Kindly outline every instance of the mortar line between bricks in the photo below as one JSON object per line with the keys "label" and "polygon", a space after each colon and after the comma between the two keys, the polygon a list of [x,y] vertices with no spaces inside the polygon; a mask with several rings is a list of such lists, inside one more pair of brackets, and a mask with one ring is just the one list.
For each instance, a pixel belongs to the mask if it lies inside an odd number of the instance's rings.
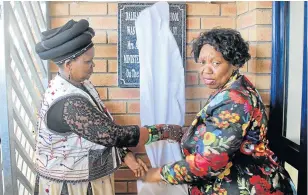
{"label": "mortar line between bricks", "polygon": [[271,60],[271,57],[251,57],[251,59],[260,60]]}
{"label": "mortar line between bricks", "polygon": [[129,113],[128,110],[128,103],[129,102],[125,101],[126,109],[126,114],[129,114],[127,113],[132,114],[134,113]]}
{"label": "mortar line between bricks", "polygon": [[272,43],[272,41],[249,41],[250,44],[255,45],[260,45],[265,44]]}
{"label": "mortar line between bricks", "polygon": [[255,24],[253,25],[248,26],[246,27],[238,29],[241,30],[245,30],[255,26],[258,27],[267,27],[272,28],[272,24]]}
{"label": "mortar line between bricks", "polygon": [[109,3],[106,3],[106,10],[107,8],[106,13],[108,16],[109,14]]}
{"label": "mortar line between bricks", "polygon": [[244,76],[245,75],[249,75],[260,76],[271,76],[271,73],[255,73],[249,72],[245,72]]}
{"label": "mortar line between bricks", "polygon": [[249,7],[247,11],[242,13],[236,16],[238,17],[242,16],[246,14],[248,14],[256,10],[260,10],[263,11],[261,10],[265,11],[272,10],[272,8],[257,8],[250,10],[249,11]]}
{"label": "mortar line between bricks", "polygon": [[92,75],[100,74],[104,74],[105,75],[106,74],[111,75],[115,75],[118,73],[114,72],[93,72]]}
{"label": "mortar line between bricks", "polygon": [[272,25],[270,24],[253,24],[251,25],[239,28],[236,29],[241,30],[247,30],[245,29],[249,28],[260,25]]}
{"label": "mortar line between bricks", "polygon": [[117,46],[117,43],[96,43],[93,45],[100,46]]}
{"label": "mortar line between bricks", "polygon": [[120,99],[114,99],[116,100],[112,99],[108,99],[108,100],[103,101],[106,102],[127,102],[127,101],[123,99],[124,100]]}
{"label": "mortar line between bricks", "polygon": [[117,60],[117,58],[115,57],[94,57],[94,60]]}

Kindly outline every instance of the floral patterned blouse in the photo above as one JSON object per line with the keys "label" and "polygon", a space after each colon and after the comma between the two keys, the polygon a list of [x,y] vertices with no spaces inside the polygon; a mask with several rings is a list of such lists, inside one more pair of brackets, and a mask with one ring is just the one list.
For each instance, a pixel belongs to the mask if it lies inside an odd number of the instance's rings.
{"label": "floral patterned blouse", "polygon": [[265,108],[260,96],[255,88],[245,76],[238,74],[232,76],[225,86],[217,91],[211,96],[203,109],[197,114],[188,131],[183,137],[181,145],[184,159],[170,165],[166,165],[161,168],[161,175],[164,180],[171,184],[189,184],[189,194],[194,195],[271,195],[296,194],[293,183],[288,174],[278,161],[275,155],[268,147],[268,141],[266,137],[267,129],[267,118]]}

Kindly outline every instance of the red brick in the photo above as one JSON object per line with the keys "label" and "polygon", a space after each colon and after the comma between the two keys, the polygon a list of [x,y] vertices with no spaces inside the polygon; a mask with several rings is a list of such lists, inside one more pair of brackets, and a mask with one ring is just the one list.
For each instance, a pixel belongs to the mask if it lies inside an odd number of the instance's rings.
{"label": "red brick", "polygon": [[90,80],[93,84],[95,86],[117,86],[117,75],[115,74],[93,74],[90,78]]}
{"label": "red brick", "polygon": [[107,61],[105,60],[104,60],[97,59],[93,60],[95,64],[94,71],[95,72],[107,72]]}
{"label": "red brick", "polygon": [[186,56],[188,57],[192,57],[192,45],[187,45],[186,48]]}
{"label": "red brick", "polygon": [[249,52],[251,56],[252,57],[256,57],[257,55],[257,49],[256,51],[257,47],[256,44],[250,44],[249,47]]}
{"label": "red brick", "polygon": [[200,36],[200,33],[203,31],[188,31],[187,34],[187,43],[191,43],[192,41]]}
{"label": "red brick", "polygon": [[271,79],[270,75],[257,75],[256,78],[256,88],[259,89],[270,89],[271,83]]}
{"label": "red brick", "polygon": [[108,60],[108,72],[118,72],[118,64],[117,60]]}
{"label": "red brick", "polygon": [[121,125],[139,125],[140,127],[140,118],[138,114],[138,116],[136,115],[114,115],[113,118],[115,119],[115,123]]}
{"label": "red brick", "polygon": [[206,87],[186,87],[186,99],[200,99],[209,97],[209,95],[214,91]]}
{"label": "red brick", "polygon": [[68,22],[69,20],[73,19],[77,21],[79,21],[81,19],[86,19],[88,18],[76,17],[63,17],[59,18],[51,18],[51,28],[56,28],[61,26]]}
{"label": "red brick", "polygon": [[117,57],[117,46],[115,45],[95,45],[96,57],[107,57],[105,58],[112,57]]}
{"label": "red brick", "polygon": [[271,71],[271,60],[269,59],[254,59],[256,58],[249,60],[248,68],[248,72],[255,73],[270,73]]}
{"label": "red brick", "polygon": [[104,103],[108,109],[111,113],[126,113],[126,102],[122,101],[105,101]]}
{"label": "red brick", "polygon": [[254,10],[239,16],[237,19],[237,28],[244,28],[250,26],[252,26],[258,24],[271,24],[272,22],[272,11],[270,10]]}
{"label": "red brick", "polygon": [[240,72],[247,72],[248,70],[247,66],[248,68],[248,63],[247,62],[243,65],[244,66],[240,68]]}
{"label": "red brick", "polygon": [[95,35],[92,40],[94,43],[106,43],[107,41],[107,36],[105,31],[100,30],[96,30],[95,33]]}
{"label": "red brick", "polygon": [[248,72],[251,73],[256,73],[257,71],[256,62],[256,58],[253,58],[249,60],[248,63]]}
{"label": "red brick", "polygon": [[107,13],[107,4],[105,3],[92,3],[86,2],[88,3],[82,2],[74,2],[70,4],[70,15],[106,15]]}
{"label": "red brick", "polygon": [[186,73],[186,85],[196,85],[200,82],[199,81],[198,73]]}
{"label": "red brick", "polygon": [[115,191],[116,193],[120,193],[127,192],[127,182],[115,182]]}
{"label": "red brick", "polygon": [[266,27],[262,26],[254,26],[249,28],[249,41],[271,41],[272,39],[272,28],[270,26]]}
{"label": "red brick", "polygon": [[238,1],[237,3],[236,1],[237,9],[237,15],[243,14],[244,13],[248,11],[249,6],[248,2],[242,1]]}
{"label": "red brick", "polygon": [[257,73],[271,73],[271,60],[269,59],[257,59],[257,64],[256,62],[257,69]]}
{"label": "red brick", "polygon": [[139,89],[135,88],[110,88],[108,89],[109,95],[109,99],[139,99],[140,95],[140,93]]}
{"label": "red brick", "polygon": [[186,113],[192,113],[199,112],[200,110],[200,101],[195,101],[187,100],[186,103]]}
{"label": "red brick", "polygon": [[249,10],[251,10],[259,8],[272,8],[272,1],[250,1],[249,4]]}
{"label": "red brick", "polygon": [[256,23],[256,12],[255,10],[244,14],[237,17],[237,28],[243,28],[257,24]]}
{"label": "red brick", "polygon": [[219,15],[220,9],[219,5],[218,4],[200,3],[187,3],[187,15]]}
{"label": "red brick", "polygon": [[58,72],[59,67],[54,63],[55,62],[50,61],[49,70],[52,72]]}
{"label": "red brick", "polygon": [[50,12],[50,16],[60,16],[69,15],[69,7],[68,3],[58,3],[50,2],[49,7]]}
{"label": "red brick", "polygon": [[249,29],[247,28],[245,29],[239,30],[240,33],[242,37],[245,41],[248,41],[249,39]]}
{"label": "red brick", "polygon": [[219,27],[220,28],[235,28],[235,19],[233,18],[227,18],[217,17],[215,18],[201,18],[201,28],[204,29],[210,29]]}
{"label": "red brick", "polygon": [[128,106],[127,105],[128,109],[128,113],[140,113],[140,102],[127,102]]}
{"label": "red brick", "polygon": [[128,182],[128,192],[138,193],[137,192],[137,186],[136,182]]}
{"label": "red brick", "polygon": [[118,4],[116,3],[108,3],[108,15],[117,15],[118,9]]}
{"label": "red brick", "polygon": [[116,171],[114,175],[115,175],[115,179],[120,181],[123,180],[136,180],[136,177],[135,177],[133,172],[131,170],[127,169],[120,169]]}
{"label": "red brick", "polygon": [[97,90],[99,94],[101,99],[104,100],[108,99],[107,98],[107,88],[97,87],[96,86],[96,90]]}
{"label": "red brick", "polygon": [[221,16],[236,16],[237,14],[237,8],[235,3],[231,3],[229,4],[221,4]]}
{"label": "red brick", "polygon": [[198,17],[188,17],[186,18],[187,24],[187,29],[200,29],[200,18]]}
{"label": "red brick", "polygon": [[200,67],[200,64],[194,63],[196,62],[192,59],[187,59],[187,71],[199,71]]}
{"label": "red brick", "polygon": [[257,44],[256,47],[256,56],[259,57],[271,57],[272,46],[271,43],[266,43],[262,44]]}
{"label": "red brick", "polygon": [[256,10],[256,20],[257,24],[272,24],[272,10],[270,9],[266,9],[268,10]]}
{"label": "red brick", "polygon": [[117,24],[118,26],[117,19],[116,17],[90,17],[89,20],[90,26],[95,29],[117,29]]}
{"label": "red brick", "polygon": [[118,33],[115,31],[109,31],[108,34],[108,43],[117,43],[118,41],[118,35],[117,37]]}
{"label": "red brick", "polygon": [[190,126],[192,123],[196,115],[194,114],[186,114],[185,117],[185,126]]}

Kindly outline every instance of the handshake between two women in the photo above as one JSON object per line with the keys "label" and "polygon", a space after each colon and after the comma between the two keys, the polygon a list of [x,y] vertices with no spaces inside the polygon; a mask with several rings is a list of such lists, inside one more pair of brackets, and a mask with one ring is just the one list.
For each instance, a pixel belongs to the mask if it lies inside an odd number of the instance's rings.
{"label": "handshake between two women", "polygon": [[[156,141],[165,140],[172,140],[177,142],[181,142],[182,137],[186,130],[186,128],[176,125],[154,125],[152,126],[145,126],[146,131],[143,130],[143,127],[140,128],[140,133],[139,144],[137,145],[144,145],[140,147],[143,147],[146,145],[152,143]],[[155,169],[149,169],[146,163],[140,158],[135,156],[134,153],[129,150],[128,151],[123,160],[123,161],[132,172],[133,170],[134,176],[144,181],[149,181],[147,178],[150,176]],[[149,172],[151,174],[148,174],[148,170]]]}

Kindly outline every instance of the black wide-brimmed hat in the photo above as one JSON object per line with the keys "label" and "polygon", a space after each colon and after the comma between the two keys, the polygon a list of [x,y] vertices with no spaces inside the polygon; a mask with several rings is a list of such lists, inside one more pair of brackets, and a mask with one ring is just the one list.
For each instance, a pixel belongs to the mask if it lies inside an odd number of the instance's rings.
{"label": "black wide-brimmed hat", "polygon": [[77,22],[73,20],[68,21],[66,24],[61,27],[56,28],[52,29],[42,32],[41,37],[42,35],[42,41],[36,44],[35,48],[37,53],[41,59],[46,60],[50,60],[54,61],[57,65],[63,64],[66,60],[70,60],[75,58],[81,55],[93,46],[92,38],[96,35],[94,31],[89,25],[89,21],[83,19]]}

